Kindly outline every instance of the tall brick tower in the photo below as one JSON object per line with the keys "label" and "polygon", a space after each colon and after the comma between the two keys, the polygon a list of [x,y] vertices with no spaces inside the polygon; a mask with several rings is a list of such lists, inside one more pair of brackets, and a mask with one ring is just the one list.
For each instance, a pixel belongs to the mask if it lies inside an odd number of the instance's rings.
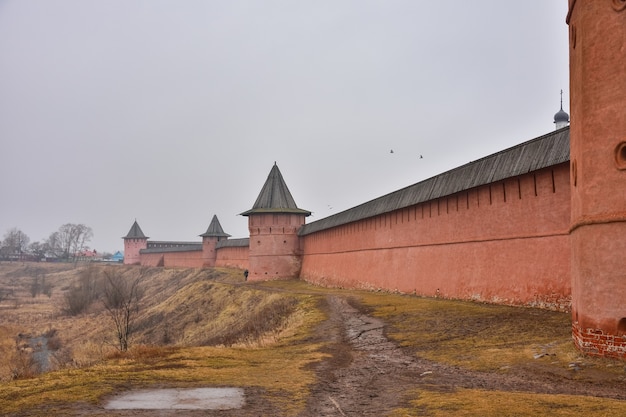
{"label": "tall brick tower", "polygon": [[147,243],[149,238],[145,236],[136,220],[135,221],[128,233],[124,238],[124,264],[131,265],[136,264],[140,264],[140,249],[147,249]]}
{"label": "tall brick tower", "polygon": [[248,280],[262,280],[288,278],[299,276],[301,264],[300,246],[297,231],[305,223],[305,219],[311,212],[298,208],[283,178],[278,166],[274,164],[264,185],[252,209],[240,214],[248,217],[248,223],[250,235],[249,268]]}
{"label": "tall brick tower", "polygon": [[216,215],[214,215],[206,232],[200,236],[202,237],[202,249],[203,267],[215,267],[217,256],[216,246],[219,241],[227,239],[231,235],[225,233]]}
{"label": "tall brick tower", "polygon": [[568,22],[570,37],[570,90],[571,108],[570,147],[571,179],[572,315],[574,340],[579,349],[589,354],[616,357],[626,357],[626,198],[626,0],[569,0]]}

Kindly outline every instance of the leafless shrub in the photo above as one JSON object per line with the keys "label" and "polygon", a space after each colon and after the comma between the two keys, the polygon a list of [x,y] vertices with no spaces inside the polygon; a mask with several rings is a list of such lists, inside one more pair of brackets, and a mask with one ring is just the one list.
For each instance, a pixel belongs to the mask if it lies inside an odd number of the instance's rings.
{"label": "leafless shrub", "polygon": [[41,286],[40,279],[39,275],[36,275],[32,277],[32,279],[30,287],[30,293],[33,298],[35,298],[41,291]]}
{"label": "leafless shrub", "polygon": [[97,300],[99,293],[99,289],[101,280],[101,276],[100,271],[97,267],[91,265],[81,270],[79,277],[79,285],[83,290],[87,298],[91,301]]}
{"label": "leafless shrub", "polygon": [[71,316],[75,316],[84,312],[98,297],[98,291],[100,278],[98,269],[96,267],[90,266],[81,270],[77,283],[68,288],[64,298],[65,304],[64,311]]}
{"label": "leafless shrub", "polygon": [[32,274],[30,288],[30,293],[33,299],[40,294],[44,294],[50,297],[52,293],[52,286],[46,282],[46,274],[40,270],[35,269],[36,272]]}
{"label": "leafless shrub", "polygon": [[116,269],[109,269],[104,270],[103,295],[103,303],[106,310],[114,323],[118,342],[118,349],[122,352],[128,351],[129,345],[129,340],[133,331],[134,320],[139,310],[139,302],[142,295],[142,291],[140,285],[144,275],[142,269],[136,277],[127,279]]}
{"label": "leafless shrub", "polygon": [[16,346],[10,361],[11,373],[11,379],[24,379],[31,378],[40,373],[40,370],[31,348],[24,342],[22,337],[18,336],[16,339]]}
{"label": "leafless shrub", "polygon": [[50,329],[44,333],[42,337],[45,337],[47,341],[47,348],[52,351],[57,351],[61,349],[62,348],[62,344],[61,340],[58,335],[56,329]]}
{"label": "leafless shrub", "polygon": [[82,313],[90,306],[91,302],[82,288],[78,286],[73,286],[66,292],[64,298],[65,304],[64,311],[68,314],[72,316],[76,316]]}

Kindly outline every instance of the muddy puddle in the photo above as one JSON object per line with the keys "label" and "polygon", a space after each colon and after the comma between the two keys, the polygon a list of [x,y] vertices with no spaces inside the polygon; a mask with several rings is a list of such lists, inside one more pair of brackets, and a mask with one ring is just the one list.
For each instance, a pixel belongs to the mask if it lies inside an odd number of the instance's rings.
{"label": "muddy puddle", "polygon": [[240,388],[196,388],[192,389],[167,389],[141,390],[124,393],[110,399],[105,405],[105,409],[114,409],[118,410],[133,409],[139,409],[166,410],[170,409],[205,410],[218,410],[237,409],[243,407],[245,400],[244,390]]}

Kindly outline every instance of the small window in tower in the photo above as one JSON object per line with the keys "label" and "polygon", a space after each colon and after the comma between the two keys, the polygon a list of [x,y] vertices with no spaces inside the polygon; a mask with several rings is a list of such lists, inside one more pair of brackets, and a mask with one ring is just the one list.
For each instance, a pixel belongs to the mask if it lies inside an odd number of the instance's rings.
{"label": "small window in tower", "polygon": [[619,336],[620,335],[626,335],[626,318],[621,318],[623,319],[619,320],[617,328]]}
{"label": "small window in tower", "polygon": [[615,153],[615,157],[617,168],[621,170],[626,170],[626,142],[621,142],[616,148]]}

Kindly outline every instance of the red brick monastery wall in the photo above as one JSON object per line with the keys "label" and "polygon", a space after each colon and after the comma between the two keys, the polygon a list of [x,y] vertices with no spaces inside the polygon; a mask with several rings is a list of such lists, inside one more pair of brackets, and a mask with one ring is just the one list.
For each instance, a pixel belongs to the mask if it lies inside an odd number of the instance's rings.
{"label": "red brick monastery wall", "polygon": [[140,257],[142,266],[180,267],[181,268],[199,268],[203,267],[202,251],[177,251],[175,252],[141,253]]}
{"label": "red brick monastery wall", "polygon": [[163,266],[163,253],[144,253],[139,255],[141,262],[139,263],[143,266],[151,266],[149,267]]}
{"label": "red brick monastery wall", "polygon": [[217,258],[215,266],[220,267],[227,267],[243,269],[249,269],[249,246],[240,247],[225,247],[217,249]]}
{"label": "red brick monastery wall", "polygon": [[320,285],[393,290],[406,293],[512,304],[531,305],[564,310],[570,307],[570,249],[568,236],[570,217],[569,165],[565,164],[466,191],[382,215],[311,234],[302,237],[303,259],[300,278]]}
{"label": "red brick monastery wall", "polygon": [[173,251],[151,252],[141,252],[138,257],[142,266],[184,268],[223,267],[237,268],[242,269],[249,269],[249,250],[248,246],[237,246],[235,247],[225,247],[214,250],[217,254],[215,264],[207,266],[205,252],[199,250],[191,251]]}

